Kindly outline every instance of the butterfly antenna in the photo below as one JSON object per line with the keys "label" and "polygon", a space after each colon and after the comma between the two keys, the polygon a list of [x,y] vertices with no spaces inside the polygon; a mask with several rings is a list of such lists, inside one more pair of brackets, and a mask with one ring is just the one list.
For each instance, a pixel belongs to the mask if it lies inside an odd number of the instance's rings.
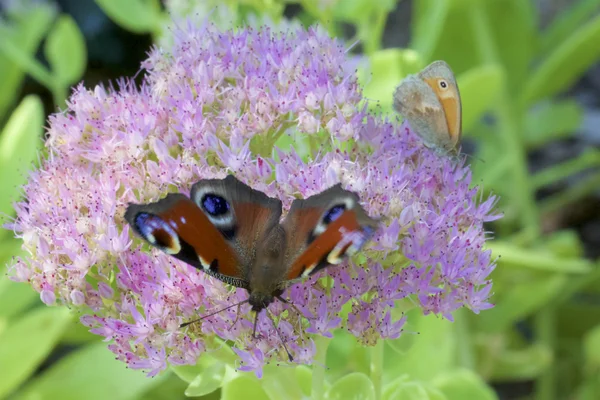
{"label": "butterfly antenna", "polygon": [[280,331],[275,323],[274,319],[273,319],[272,315],[268,309],[266,309],[268,318],[269,318],[272,323],[275,330],[276,331],[281,342],[283,347],[287,354],[288,358],[290,362],[293,362],[293,357],[289,351],[282,336]]}
{"label": "butterfly antenna", "polygon": [[230,331],[235,326],[239,319],[240,315],[240,305],[238,302],[238,305],[236,313],[236,317],[234,321],[230,327]]}
{"label": "butterfly antenna", "polygon": [[187,326],[203,320],[205,319],[232,308],[236,306],[239,306],[248,302],[250,300],[248,299],[242,301],[226,307],[224,308],[202,317],[182,324],[180,324],[179,328],[183,328]]}

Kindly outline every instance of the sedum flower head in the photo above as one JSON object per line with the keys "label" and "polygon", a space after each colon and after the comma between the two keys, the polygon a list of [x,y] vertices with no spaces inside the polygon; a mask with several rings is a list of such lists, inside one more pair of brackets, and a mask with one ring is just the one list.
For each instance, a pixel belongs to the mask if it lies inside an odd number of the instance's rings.
{"label": "sedum flower head", "polygon": [[186,193],[198,179],[223,178],[229,172],[254,188],[283,201],[285,213],[294,198],[311,196],[339,182],[347,189],[357,192],[368,214],[383,221],[370,246],[351,261],[288,288],[283,295],[291,304],[276,302],[269,307],[281,335],[296,363],[311,363],[315,350],[313,335],[331,336],[334,329],[345,328],[365,344],[400,336],[405,317],[393,309],[396,301],[406,299],[424,310],[452,318],[453,311],[464,306],[476,312],[491,306],[487,301],[491,287],[488,277],[495,265],[484,245],[483,223],[498,217],[492,213],[494,197],[480,202],[468,168],[439,158],[423,147],[411,130],[367,114],[357,81],[342,45],[316,28],[274,34],[268,28],[221,32],[209,25],[198,28],[191,26],[174,32],[175,42],[172,50],[154,49],[145,63],[146,77],[140,89],[124,81],[117,90],[76,88],[65,112],[51,116],[47,144],[49,155],[25,187],[25,200],[16,205],[18,217],[10,227],[22,238],[26,256],[13,262],[12,279],[29,283],[47,304],[63,303],[82,310],[81,322],[110,342],[109,349],[131,368],[143,369],[154,375],[170,364],[194,364],[199,355],[218,346],[217,337],[232,342],[239,359],[239,369],[260,373],[265,362],[287,359],[279,335],[265,312],[260,314],[256,338],[252,337],[253,317],[248,304],[228,309],[181,330],[179,324],[247,299],[247,291],[233,288],[135,239],[123,219],[126,204],[152,202],[175,190]]}

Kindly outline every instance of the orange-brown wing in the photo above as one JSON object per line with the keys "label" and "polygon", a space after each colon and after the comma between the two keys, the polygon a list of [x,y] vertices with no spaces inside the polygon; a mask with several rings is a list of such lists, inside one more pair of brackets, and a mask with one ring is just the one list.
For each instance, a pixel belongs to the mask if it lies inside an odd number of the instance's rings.
{"label": "orange-brown wing", "polygon": [[129,204],[125,214],[125,219],[138,235],[151,245],[225,282],[238,287],[247,288],[248,284],[241,276],[239,272],[239,262],[232,248],[227,242],[222,233],[209,219],[203,211],[192,200],[181,194],[169,194],[166,198],[154,203],[141,205],[135,204]]}
{"label": "orange-brown wing", "polygon": [[460,141],[462,133],[462,107],[459,89],[454,74],[448,64],[443,61],[436,61],[427,66],[419,75],[434,92],[443,108],[450,138],[454,146]]}
{"label": "orange-brown wing", "polygon": [[344,258],[360,250],[373,233],[377,226],[377,222],[368,216],[364,209],[360,206],[357,194],[344,190],[339,184],[305,200],[294,200],[288,215],[282,225],[286,233],[286,254],[285,261],[289,265],[286,276],[287,280],[292,280],[315,273],[328,266],[340,263]]}

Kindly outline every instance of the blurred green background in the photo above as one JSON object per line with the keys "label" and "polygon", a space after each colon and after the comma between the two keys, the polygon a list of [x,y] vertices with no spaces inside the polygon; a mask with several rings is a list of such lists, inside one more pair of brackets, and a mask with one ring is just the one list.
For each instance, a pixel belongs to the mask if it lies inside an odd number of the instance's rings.
{"label": "blurred green background", "polygon": [[[454,323],[410,311],[408,331],[417,332],[380,345],[379,353],[358,346],[342,331],[329,344],[325,385],[328,398],[385,399],[561,399],[600,400],[600,69],[600,0],[322,0],[287,1],[267,0],[213,1],[95,0],[0,0],[0,214],[9,219],[28,170],[38,164],[47,114],[63,109],[71,86],[83,80],[87,87],[116,80],[120,76],[134,76],[152,43],[168,45],[170,16],[201,21],[208,18],[224,29],[245,24],[318,23],[353,47],[349,56],[361,56],[360,80],[374,112],[398,119],[391,108],[393,90],[402,78],[437,59],[446,59],[457,75],[463,102],[463,150],[470,153],[475,183],[485,192],[500,195],[499,209],[506,216],[487,228],[495,235],[489,246],[501,258],[493,275],[496,307],[479,315],[459,311]],[[63,308],[42,306],[37,293],[25,285],[11,282],[5,275],[5,264],[20,252],[20,245],[10,231],[0,231],[0,384],[0,399],[174,399],[199,396],[212,399],[309,398],[312,371],[308,368],[268,368],[262,381],[249,374],[236,374],[230,366],[231,355],[201,360],[196,367],[174,368],[152,380],[114,360],[107,346],[78,323],[78,316]],[[376,354],[385,354],[384,371],[375,371],[370,362]]]}

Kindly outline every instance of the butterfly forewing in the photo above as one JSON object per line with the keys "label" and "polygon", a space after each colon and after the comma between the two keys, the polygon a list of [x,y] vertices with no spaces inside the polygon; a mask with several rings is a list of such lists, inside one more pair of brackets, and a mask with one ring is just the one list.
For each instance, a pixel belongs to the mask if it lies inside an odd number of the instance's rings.
{"label": "butterfly forewing", "polygon": [[460,141],[462,133],[462,107],[459,89],[453,72],[448,64],[443,61],[436,61],[427,66],[419,75],[422,80],[432,89],[442,106],[446,122],[449,139],[453,147]]}
{"label": "butterfly forewing", "polygon": [[182,194],[170,194],[158,202],[145,205],[130,204],[125,214],[125,219],[142,238],[150,244],[183,261],[226,282],[239,287],[246,287],[247,283],[242,280],[239,271],[239,262],[234,252],[217,229],[194,202]]}

